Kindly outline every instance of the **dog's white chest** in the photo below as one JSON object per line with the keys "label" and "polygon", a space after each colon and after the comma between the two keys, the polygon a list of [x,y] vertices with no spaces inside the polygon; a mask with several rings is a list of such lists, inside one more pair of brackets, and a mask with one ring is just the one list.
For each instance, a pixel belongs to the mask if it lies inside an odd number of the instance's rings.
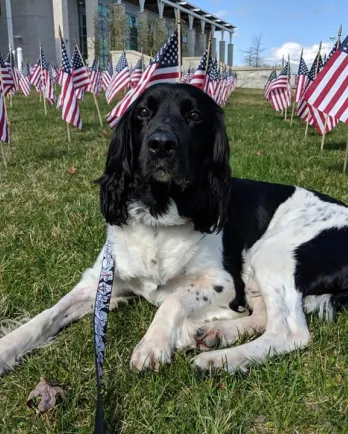
{"label": "dog's white chest", "polygon": [[205,235],[195,230],[189,222],[179,217],[174,204],[167,214],[155,219],[145,212],[141,213],[138,208],[130,209],[128,224],[122,227],[110,226],[108,230],[108,237],[112,246],[112,252],[116,262],[116,276],[124,281],[131,281],[136,278],[135,285],[143,295],[157,289],[157,285],[163,285],[175,277],[185,274],[196,274],[201,270],[205,270],[215,264],[221,264],[222,256],[222,241],[220,235]]}

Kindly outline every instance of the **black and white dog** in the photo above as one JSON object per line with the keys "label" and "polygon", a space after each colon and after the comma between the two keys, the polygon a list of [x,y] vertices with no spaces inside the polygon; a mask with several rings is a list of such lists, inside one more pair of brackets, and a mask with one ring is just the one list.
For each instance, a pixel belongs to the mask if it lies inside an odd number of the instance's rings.
{"label": "black and white dog", "polygon": [[[321,316],[330,319],[336,309],[348,304],[348,209],[341,203],[324,195],[296,187],[231,178],[229,162],[229,146],[221,109],[204,93],[192,86],[160,84],[149,88],[127,111],[118,124],[108,154],[104,173],[99,180],[101,196],[101,210],[108,224],[108,237],[116,263],[112,307],[133,295],[140,295],[159,308],[147,332],[132,354],[131,365],[138,370],[148,367],[157,370],[160,364],[170,362],[176,349],[195,345],[207,350],[215,346],[226,347],[235,342],[241,333],[263,333],[260,337],[243,345],[232,348],[203,352],[194,358],[193,364],[200,368],[223,367],[229,371],[246,368],[252,360],[264,360],[268,354],[288,352],[308,344],[310,336],[304,313],[318,310]],[[12,368],[23,354],[45,343],[63,327],[92,311],[102,260],[102,252],[93,267],[87,270],[75,288],[55,305],[0,339],[0,373]]]}

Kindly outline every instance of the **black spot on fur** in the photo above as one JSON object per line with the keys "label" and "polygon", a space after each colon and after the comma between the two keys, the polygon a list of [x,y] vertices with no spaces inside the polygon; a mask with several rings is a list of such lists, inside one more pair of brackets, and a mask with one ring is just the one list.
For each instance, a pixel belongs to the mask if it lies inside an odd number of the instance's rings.
{"label": "black spot on fur", "polygon": [[157,263],[157,261],[153,259],[152,258],[151,262],[156,265]]}
{"label": "black spot on fur", "polygon": [[221,293],[223,291],[224,287],[220,285],[216,285],[215,284],[214,289],[217,293]]}
{"label": "black spot on fur", "polygon": [[208,301],[208,297],[204,296],[203,295],[203,300],[206,301]]}
{"label": "black spot on fur", "polygon": [[239,300],[236,299],[232,300],[229,304],[229,308],[234,311],[237,312],[239,312],[238,308],[239,306],[238,301]]}

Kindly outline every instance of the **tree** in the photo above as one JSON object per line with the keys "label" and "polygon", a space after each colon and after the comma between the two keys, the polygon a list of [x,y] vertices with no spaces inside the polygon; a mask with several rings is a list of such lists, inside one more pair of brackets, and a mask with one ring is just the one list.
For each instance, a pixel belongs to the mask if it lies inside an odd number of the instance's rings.
{"label": "tree", "polygon": [[247,50],[243,50],[245,63],[249,66],[256,67],[261,67],[263,64],[264,60],[262,56],[262,54],[265,50],[262,46],[262,35],[254,36],[251,47]]}
{"label": "tree", "polygon": [[109,7],[109,13],[110,27],[109,34],[110,46],[110,50],[121,50],[125,49],[126,36],[127,30],[127,24],[126,17],[124,11],[124,4],[115,4]]}
{"label": "tree", "polygon": [[167,37],[167,33],[165,23],[163,19],[155,18],[148,18],[148,19],[141,23],[138,29],[139,35],[139,39],[141,42],[141,47],[138,47],[138,50],[142,49],[144,54],[146,54],[152,57],[157,53],[164,43]]}

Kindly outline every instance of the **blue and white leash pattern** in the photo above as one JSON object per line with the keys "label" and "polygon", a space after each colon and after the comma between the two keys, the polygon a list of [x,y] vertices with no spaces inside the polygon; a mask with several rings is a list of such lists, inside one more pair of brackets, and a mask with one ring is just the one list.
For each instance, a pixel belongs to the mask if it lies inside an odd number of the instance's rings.
{"label": "blue and white leash pattern", "polygon": [[114,277],[115,263],[111,253],[111,246],[109,241],[106,241],[102,263],[102,266],[97,291],[94,310],[94,342],[95,358],[97,381],[97,399],[94,434],[103,434],[103,418],[102,399],[101,388],[105,348],[106,336],[107,322],[113,282]]}

